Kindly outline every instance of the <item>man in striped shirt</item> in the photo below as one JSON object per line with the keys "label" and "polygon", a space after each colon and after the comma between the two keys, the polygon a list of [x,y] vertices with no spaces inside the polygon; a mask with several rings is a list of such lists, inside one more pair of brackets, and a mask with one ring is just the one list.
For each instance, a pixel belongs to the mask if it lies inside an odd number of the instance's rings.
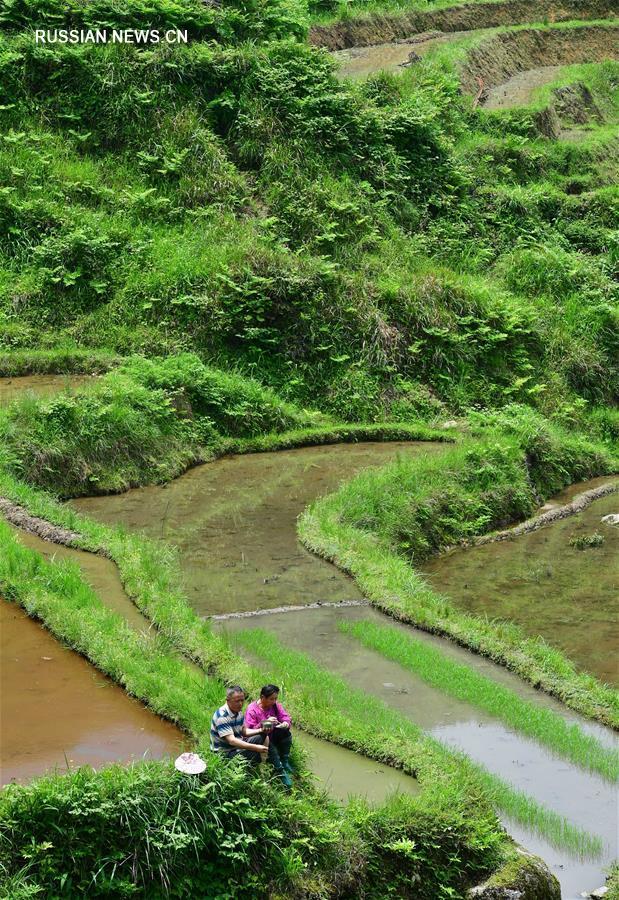
{"label": "man in striped shirt", "polygon": [[244,722],[244,716],[242,709],[246,694],[238,684],[228,688],[226,692],[226,704],[217,710],[212,716],[210,735],[211,750],[229,758],[240,755],[246,759],[252,764],[258,764],[261,758],[259,753],[268,752],[268,746],[263,743],[264,735],[256,734],[245,740],[242,735]]}

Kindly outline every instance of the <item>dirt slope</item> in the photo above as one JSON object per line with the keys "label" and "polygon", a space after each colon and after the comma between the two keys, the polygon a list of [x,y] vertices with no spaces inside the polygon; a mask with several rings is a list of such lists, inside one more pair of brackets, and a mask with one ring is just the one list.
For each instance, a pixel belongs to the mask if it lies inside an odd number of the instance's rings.
{"label": "dirt slope", "polygon": [[337,50],[386,42],[407,37],[416,33],[436,30],[445,32],[478,30],[484,28],[540,22],[561,22],[575,19],[588,20],[614,17],[618,12],[617,0],[512,0],[508,2],[482,3],[470,3],[438,10],[412,11],[404,14],[378,15],[313,27],[310,33],[310,43],[331,50]]}

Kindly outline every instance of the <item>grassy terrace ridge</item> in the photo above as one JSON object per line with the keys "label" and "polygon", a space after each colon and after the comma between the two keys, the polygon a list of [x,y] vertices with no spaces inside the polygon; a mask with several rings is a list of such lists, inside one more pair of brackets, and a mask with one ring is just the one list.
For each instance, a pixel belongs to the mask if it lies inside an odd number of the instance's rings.
{"label": "grassy terrace ridge", "polygon": [[570,824],[566,818],[550,810],[472,761],[464,754],[448,749],[439,741],[428,736],[417,726],[381,701],[351,687],[342,679],[317,664],[306,654],[289,649],[270,632],[254,628],[236,632],[231,638],[233,646],[242,648],[263,660],[269,671],[273,671],[285,691],[286,701],[301,727],[311,733],[350,748],[415,775],[423,785],[439,779],[441,772],[483,787],[495,808],[500,808],[508,818],[538,833],[555,846],[568,848],[574,853],[594,856],[602,848],[599,839]]}
{"label": "grassy terrace ridge", "polygon": [[65,497],[120,491],[139,485],[165,482],[183,473],[189,467],[227,453],[256,452],[311,445],[366,440],[454,440],[449,435],[422,422],[356,424],[333,421],[332,417],[288,403],[254,380],[207,366],[191,353],[160,360],[133,357],[89,385],[48,398],[24,397],[0,411],[0,462],[20,478]]}
{"label": "grassy terrace ridge", "polygon": [[619,470],[616,454],[540,421],[531,411],[513,408],[494,415],[494,421],[503,427],[497,432],[473,427],[473,435],[433,459],[401,459],[369,475],[360,473],[337,492],[314,503],[299,520],[299,534],[304,545],[350,572],[367,598],[382,611],[431,632],[447,636],[511,669],[529,682],[562,700],[568,707],[612,727],[619,728],[619,698],[616,691],[575,668],[565,655],[539,638],[529,638],[515,623],[487,620],[462,612],[433,590],[414,569],[415,563],[463,539],[529,516],[539,504],[569,482]]}
{"label": "grassy terrace ridge", "polygon": [[87,349],[75,347],[50,350],[38,349],[15,351],[0,351],[0,378],[44,374],[55,375],[102,374],[119,365],[122,361],[121,357],[107,350]]}
{"label": "grassy terrace ridge", "polygon": [[[0,886],[24,889],[33,882],[52,894],[68,886],[94,897],[134,886],[179,896],[170,879],[184,866],[184,878],[201,883],[198,869],[229,868],[223,879],[237,897],[252,889],[262,896],[286,888],[289,896],[325,896],[321,891],[345,887],[353,869],[355,885],[368,878],[393,883],[392,864],[424,875],[424,896],[430,900],[444,884],[456,890],[487,872],[509,853],[504,837],[483,798],[470,795],[454,764],[422,804],[402,798],[371,813],[362,804],[342,813],[303,789],[289,798],[257,780],[249,810],[246,795],[246,774],[209,761],[209,781],[183,782],[170,765],[149,764],[108,768],[96,775],[83,770],[5,789],[0,800]],[[7,527],[0,523],[3,553],[0,557],[0,583],[3,594],[43,621],[47,627],[158,712],[183,725],[198,740],[205,755],[212,709],[220,703],[224,685],[216,677],[201,678],[184,663],[162,633],[146,640],[131,631],[120,615],[107,609],[94,592],[82,582],[76,565],[47,562],[21,545]],[[260,675],[231,654],[191,612],[201,632],[201,650],[232,679],[258,688]],[[250,885],[237,883],[229,858],[254,866],[259,842],[261,864]],[[569,846],[591,853],[597,849],[587,836],[566,826],[563,836]],[[57,828],[67,815],[72,842],[55,841],[44,808],[53,809]],[[387,832],[418,847],[414,857],[406,857],[406,847],[382,847]],[[387,852],[382,876],[367,862]],[[162,818],[168,821],[175,807],[175,828],[165,828]],[[272,865],[264,867],[264,838]],[[91,829],[102,834],[92,843]],[[225,832],[228,841],[221,847],[218,842]],[[212,803],[222,803],[222,815]],[[127,856],[127,842],[135,849]]]}
{"label": "grassy terrace ridge", "polygon": [[[325,26],[343,24],[387,16],[407,18],[417,13],[422,23],[424,18],[431,19],[433,12],[452,13],[454,23],[462,22],[462,14],[481,6],[489,7],[502,24],[506,25],[520,21],[553,20],[558,17],[576,20],[583,10],[583,5],[570,1],[560,4],[549,0],[532,3],[520,0],[469,0],[465,2],[456,3],[452,0],[435,0],[435,2],[424,3],[417,0],[350,0],[344,3],[337,0],[314,0],[310,7],[312,11],[312,25]],[[603,15],[612,13],[612,3],[589,3],[593,9],[604,10]],[[443,30],[469,30],[462,26],[450,27],[451,23],[446,16],[443,22],[449,26]],[[487,27],[483,24],[477,27]]]}
{"label": "grassy terrace ridge", "polygon": [[612,781],[616,781],[619,775],[619,754],[614,750],[606,748],[594,737],[585,733],[577,724],[567,722],[558,714],[521,698],[516,692],[477,672],[470,667],[453,661],[444,653],[392,627],[371,622],[341,623],[340,630],[358,640],[366,647],[399,664],[439,690],[482,709],[508,726],[546,746],[557,754]]}

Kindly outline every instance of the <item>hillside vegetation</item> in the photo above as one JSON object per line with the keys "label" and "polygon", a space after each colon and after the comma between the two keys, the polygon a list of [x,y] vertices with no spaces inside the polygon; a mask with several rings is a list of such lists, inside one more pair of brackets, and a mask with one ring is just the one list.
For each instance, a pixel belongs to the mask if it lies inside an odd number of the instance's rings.
{"label": "hillside vegetation", "polygon": [[[455,31],[481,10],[493,37],[471,36],[441,47],[396,75],[380,72],[359,83],[343,80],[325,47],[350,46],[352,4],[297,0],[5,0],[0,11],[0,374],[72,371],[105,375],[78,391],[44,399],[27,396],[0,412],[0,493],[7,508],[69,529],[72,543],[114,560],[128,594],[153,624],[153,644],[142,644],[73,569],[23,549],[1,521],[0,591],[159,713],[179,723],[206,753],[207,708],[232,680],[256,689],[268,677],[291,678],[291,710],[308,731],[397,766],[419,779],[423,793],[372,810],[358,802],[342,810],[318,795],[304,774],[290,796],[259,778],[250,804],[245,774],[210,760],[205,782],[181,781],[169,762],[52,777],[4,791],[0,803],[0,897],[67,896],[373,898],[463,898],[470,886],[514,859],[513,847],[497,817],[497,809],[579,850],[597,840],[466,759],[434,744],[410,723],[381,737],[373,726],[387,712],[304,657],[270,645],[278,659],[253,670],[188,605],[172,548],[78,516],[59,499],[167,480],[214,455],[340,440],[438,438],[458,444],[435,461],[401,463],[360,478],[307,513],[300,526],[305,544],[353,572],[371,600],[396,617],[442,633],[497,660],[590,717],[616,725],[616,695],[539,640],[526,640],[518,628],[459,615],[420,583],[413,564],[453,543],[530,514],[543,499],[572,481],[617,471],[619,434],[618,185],[619,64],[606,59],[574,63],[522,108],[491,111],[461,87],[473,84],[493,47],[517,57],[505,26],[526,24],[539,6],[535,32],[560,43],[550,3],[469,4],[460,11],[372,2],[371,9],[442,15]],[[34,28],[187,28],[190,42],[168,46],[36,44]],[[610,35],[607,3],[565,4],[564,19],[578,6],[582,25]],[[253,634],[256,654],[267,639]]]}
{"label": "hillside vegetation", "polygon": [[[337,81],[330,57],[302,43],[308,17],[299,3],[217,7],[173,2],[131,5],[131,15],[101,0],[91,4],[16,2],[5,5],[0,42],[0,180],[0,349],[71,347],[166,355],[190,349],[214,365],[254,374],[285,398],[350,419],[400,419],[520,399],[570,421],[617,395],[619,347],[616,299],[617,143],[603,130],[571,144],[540,139],[527,112],[501,117],[475,109],[460,93],[455,69],[444,59],[410,68],[402,78],[378,75],[357,86]],[[29,26],[63,21],[73,25],[185,24],[194,38],[187,46],[161,47],[35,45]],[[616,104],[618,66],[608,62],[600,77],[608,102]]]}

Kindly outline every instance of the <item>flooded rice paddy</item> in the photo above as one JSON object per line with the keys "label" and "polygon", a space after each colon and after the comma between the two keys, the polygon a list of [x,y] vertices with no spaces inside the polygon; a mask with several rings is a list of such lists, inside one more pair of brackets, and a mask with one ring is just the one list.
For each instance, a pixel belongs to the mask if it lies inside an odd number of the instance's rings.
{"label": "flooded rice paddy", "polygon": [[[186,589],[192,606],[203,616],[287,605],[362,599],[353,581],[330,565],[306,552],[296,539],[296,518],[307,505],[365,466],[383,464],[399,453],[436,453],[442,446],[424,443],[338,445],[225,458],[189,471],[170,485],[134,490],[123,495],[72,500],[73,507],[108,524],[119,524],[169,542],[179,549]],[[350,685],[374,695],[453,748],[460,749],[511,784],[603,840],[603,859],[579,860],[507,820],[505,825],[516,838],[544,857],[561,882],[564,900],[603,883],[603,867],[616,855],[617,813],[615,795],[604,780],[560,759],[534,741],[525,738],[470,705],[442,694],[399,666],[366,649],[338,629],[338,621],[368,617],[386,621],[382,615],[367,607],[322,607],[287,614],[277,613],[258,619],[223,620],[214,626],[228,633],[257,625],[270,631],[288,645],[311,655],[317,662],[344,678]],[[612,669],[605,632],[616,597],[611,595],[616,569],[615,531],[599,524],[600,517],[617,506],[617,494],[597,500],[584,512],[521,538],[457,553],[458,559],[482,552],[511,551],[534,539],[524,558],[528,566],[536,566],[538,552],[546,547],[554,565],[568,558],[564,552],[566,542],[576,569],[558,587],[558,593],[571,588],[593,560],[586,602],[569,593],[570,611],[577,607],[588,638],[587,662],[599,656],[599,664]],[[345,750],[299,734],[299,741],[313,751],[312,769],[325,781],[330,794],[343,801],[350,794],[364,793],[372,800],[382,800],[392,789],[418,791],[415,780]],[[440,649],[517,691],[521,696],[552,709],[609,745],[615,740],[608,730],[585,721],[501,668],[442,639],[414,631],[417,638],[435,643]],[[547,590],[534,602],[546,611],[552,634],[567,616],[563,604],[546,597]],[[602,546],[581,551],[569,546],[569,539],[602,528],[606,539]],[[595,610],[601,636],[597,650],[592,645],[587,609]],[[595,482],[570,488],[552,502],[564,503]],[[530,625],[538,622],[535,604],[524,617]],[[111,597],[109,572],[99,590]],[[454,553],[429,565],[455,559]],[[485,562],[482,573],[487,580],[490,567]]]}
{"label": "flooded rice paddy", "polygon": [[177,755],[186,737],[174,725],[157,717],[79,655],[61,644],[39,623],[31,619],[15,604],[0,599],[0,731],[1,737],[0,784],[27,780],[54,769],[61,771],[87,764],[97,768],[108,763]]}
{"label": "flooded rice paddy", "polygon": [[336,489],[341,482],[366,466],[384,465],[399,453],[427,454],[441,452],[444,446],[439,443],[371,442],[347,445],[332,445],[224,458],[193,469],[166,486],[154,486],[132,490],[124,494],[71,500],[72,507],[106,524],[120,524],[131,530],[140,530],[152,538],[164,539],[179,549],[186,593],[193,608],[202,616],[322,601],[359,600],[362,596],[353,581],[331,565],[308,552],[296,538],[296,519],[310,502]]}
{"label": "flooded rice paddy", "polygon": [[96,376],[88,375],[47,375],[35,375],[0,378],[0,407],[5,406],[17,399],[30,393],[40,397],[49,397],[69,389],[74,390],[94,380]]}
{"label": "flooded rice paddy", "polygon": [[[582,512],[515,539],[491,543],[465,550],[457,550],[426,563],[421,568],[430,584],[459,607],[478,615],[514,621],[532,636],[541,635],[548,643],[560,648],[580,668],[611,684],[619,684],[619,527],[601,524],[601,520],[605,515],[619,511],[619,492],[597,499]],[[578,539],[586,539],[597,533],[604,537],[601,545],[578,549]],[[575,493],[573,488],[554,500],[568,503]]]}
{"label": "flooded rice paddy", "polygon": [[[508,830],[530,849],[543,856],[561,883],[564,899],[579,897],[581,891],[595,888],[603,882],[602,868],[614,859],[617,853],[617,803],[614,791],[601,777],[582,771],[533,741],[509,729],[492,717],[469,704],[443,694],[397,664],[368,649],[338,629],[338,623],[368,619],[385,623],[385,616],[370,608],[322,608],[296,613],[275,614],[254,623],[247,620],[230,620],[217,624],[218,630],[228,634],[233,642],[235,633],[253,626],[267,629],[287,646],[308,654],[322,666],[345,680],[347,684],[379,699],[453,749],[460,750],[495,774],[569,820],[601,838],[604,845],[603,858],[583,860],[550,846],[547,842],[506,819]],[[553,710],[570,722],[576,723],[610,747],[614,744],[614,737],[608,729],[588,723],[546,695],[541,695],[516,677],[485,659],[475,658],[474,662],[479,671],[516,691],[520,695]],[[459,661],[470,663],[472,658],[466,651],[438,638],[415,631],[415,638],[429,642]],[[393,626],[411,632],[406,625]]]}
{"label": "flooded rice paddy", "polygon": [[[18,605],[0,602],[0,670],[2,689],[0,693],[0,785],[14,781],[23,782],[54,769],[61,771],[87,764],[97,767],[110,762],[128,762],[135,759],[174,756],[188,745],[188,738],[173,725],[157,717],[72,650],[63,646],[40,624],[29,618]],[[308,755],[308,764],[318,783],[335,801],[346,802],[350,796],[364,796],[371,802],[383,802],[392,792],[419,793],[419,784],[410,776],[335,745],[297,732],[297,739]],[[119,613],[135,629],[144,633],[152,627],[125,593],[115,564],[105,557],[51,543],[9,525],[22,544],[51,560],[68,560],[80,566],[82,576],[108,607]]]}
{"label": "flooded rice paddy", "polygon": [[531,102],[534,94],[539,88],[556,80],[562,70],[562,66],[544,66],[519,72],[511,77],[505,82],[490,89],[483,103],[484,108],[493,110],[502,109],[509,109],[519,106],[524,106]]}
{"label": "flooded rice paddy", "polygon": [[[407,39],[350,48],[332,52],[332,56],[339,65],[338,73],[341,78],[362,79],[379,71],[400,72],[433,49],[446,43],[455,41],[468,36],[472,32],[453,32],[447,33],[429,32],[425,34],[414,35]],[[481,30],[475,34],[485,33]]]}

